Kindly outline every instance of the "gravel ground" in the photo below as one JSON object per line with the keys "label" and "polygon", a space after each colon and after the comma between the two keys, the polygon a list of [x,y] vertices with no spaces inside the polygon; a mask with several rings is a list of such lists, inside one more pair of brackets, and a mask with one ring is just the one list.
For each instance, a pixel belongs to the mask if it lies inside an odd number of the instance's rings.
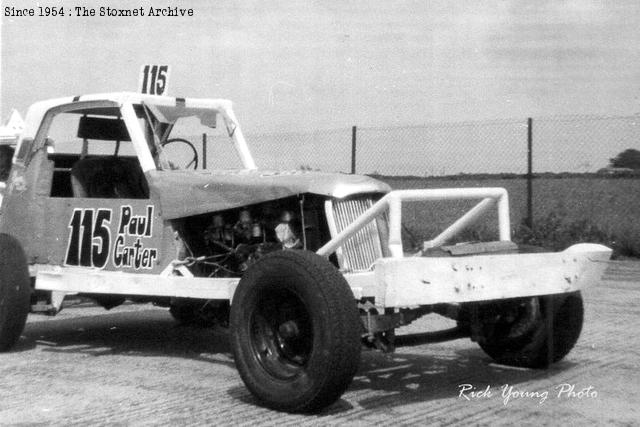
{"label": "gravel ground", "polygon": [[[640,419],[640,262],[612,262],[602,284],[584,292],[586,321],[580,340],[568,357],[548,370],[513,369],[495,364],[469,339],[399,349],[393,356],[371,351],[363,352],[360,371],[341,400],[318,415],[287,415],[259,407],[243,386],[231,358],[226,330],[221,329],[202,329],[176,326],[167,310],[147,305],[127,305],[108,311],[87,304],[68,307],[55,317],[31,316],[22,338],[14,351],[0,355],[0,425],[284,425],[413,425],[417,424],[500,425],[524,424],[617,425],[639,425]],[[444,325],[445,321],[428,316],[410,326],[415,332]],[[460,396],[463,385],[474,388]],[[471,398],[470,391],[482,392]]]}

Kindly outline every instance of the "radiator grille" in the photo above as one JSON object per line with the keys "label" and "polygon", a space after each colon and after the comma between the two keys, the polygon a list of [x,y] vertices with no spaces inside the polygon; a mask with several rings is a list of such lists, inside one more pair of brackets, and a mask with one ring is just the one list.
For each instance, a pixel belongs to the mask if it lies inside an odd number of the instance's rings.
{"label": "radiator grille", "polygon": [[[375,260],[382,257],[382,252],[378,227],[377,223],[374,219],[344,243],[341,249],[342,255],[342,266],[345,270],[352,271],[361,271],[368,270]],[[334,201],[333,210],[336,227],[338,233],[342,231],[358,217],[373,205],[374,201],[370,198],[360,198],[338,201]]]}

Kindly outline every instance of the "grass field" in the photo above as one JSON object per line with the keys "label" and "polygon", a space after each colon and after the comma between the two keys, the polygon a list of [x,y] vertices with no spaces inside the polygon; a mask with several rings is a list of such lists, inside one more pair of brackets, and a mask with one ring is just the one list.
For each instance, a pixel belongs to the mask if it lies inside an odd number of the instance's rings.
{"label": "grass field", "polygon": [[[395,189],[468,187],[503,187],[509,192],[512,230],[515,240],[541,244],[557,249],[562,249],[574,243],[586,241],[603,243],[615,248],[617,256],[640,256],[640,178],[603,177],[590,174],[582,176],[546,176],[536,177],[533,182],[533,232],[520,227],[527,215],[527,180],[521,177],[508,178],[494,177],[467,178],[463,176],[428,178],[398,177],[377,177],[391,185]],[[412,203],[403,209],[403,220],[410,232],[420,241],[434,235],[454,221],[477,202],[471,201]],[[475,238],[489,239],[497,237],[497,214],[492,212],[462,238]]]}

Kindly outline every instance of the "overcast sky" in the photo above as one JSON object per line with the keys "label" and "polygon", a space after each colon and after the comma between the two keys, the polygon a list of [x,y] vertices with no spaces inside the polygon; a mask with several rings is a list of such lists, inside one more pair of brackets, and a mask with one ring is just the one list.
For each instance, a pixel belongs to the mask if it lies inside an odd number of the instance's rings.
{"label": "overcast sky", "polygon": [[[565,1],[369,1],[353,2],[241,1],[175,1],[59,0],[50,4],[64,4],[66,17],[2,18],[1,108],[3,121],[13,107],[24,113],[29,104],[39,99],[94,92],[136,90],[140,66],[145,63],[165,63],[171,66],[170,94],[175,96],[222,97],[232,99],[245,132],[303,131],[350,126],[381,126],[567,114],[631,115],[640,112],[640,1]],[[161,7],[171,3],[194,8],[194,17],[172,18],[74,17],[67,12],[74,6]],[[3,6],[35,7],[35,0],[2,0]]]}

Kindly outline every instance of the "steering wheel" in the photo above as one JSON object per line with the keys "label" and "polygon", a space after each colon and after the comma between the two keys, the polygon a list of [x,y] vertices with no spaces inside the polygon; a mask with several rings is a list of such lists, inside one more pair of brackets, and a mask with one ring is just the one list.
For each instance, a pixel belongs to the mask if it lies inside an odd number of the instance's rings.
{"label": "steering wheel", "polygon": [[[181,138],[171,138],[162,143],[163,148],[170,144],[175,143],[181,143],[185,144],[189,147],[193,154],[191,158],[184,167],[180,167],[180,169],[189,169],[192,165],[194,170],[197,169],[198,163],[198,154],[196,149],[194,145],[189,141],[185,139]],[[168,156],[173,159],[182,157],[180,156]]]}

